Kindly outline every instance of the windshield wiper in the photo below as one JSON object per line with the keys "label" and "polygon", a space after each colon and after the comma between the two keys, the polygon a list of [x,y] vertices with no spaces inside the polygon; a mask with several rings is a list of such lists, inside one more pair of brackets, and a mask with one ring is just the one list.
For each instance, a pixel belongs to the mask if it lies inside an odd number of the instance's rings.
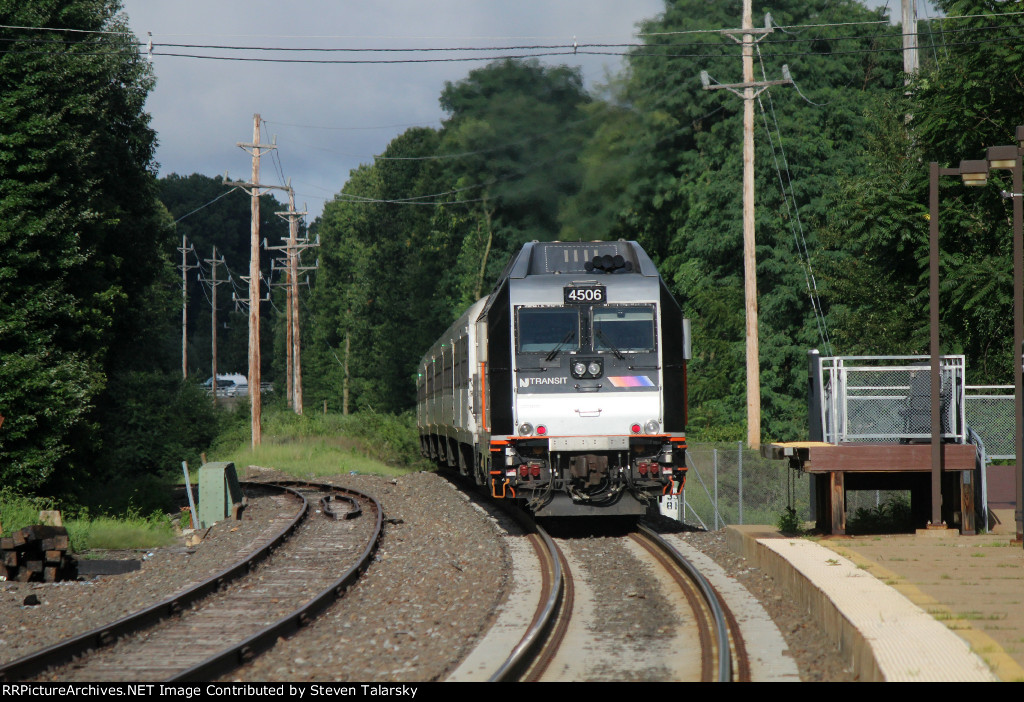
{"label": "windshield wiper", "polygon": [[607,338],[599,328],[595,326],[595,333],[598,338],[604,345],[610,349],[619,360],[624,360],[624,356],[620,350],[610,341]]}
{"label": "windshield wiper", "polygon": [[548,355],[544,360],[548,362],[554,360],[561,351],[563,346],[573,339],[577,333],[571,329],[563,339]]}

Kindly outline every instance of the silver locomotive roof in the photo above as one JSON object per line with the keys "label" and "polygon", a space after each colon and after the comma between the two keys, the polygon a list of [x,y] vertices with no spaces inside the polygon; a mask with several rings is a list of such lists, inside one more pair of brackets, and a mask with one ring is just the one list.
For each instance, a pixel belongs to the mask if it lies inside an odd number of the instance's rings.
{"label": "silver locomotive roof", "polygon": [[656,267],[641,246],[635,241],[618,240],[586,242],[529,242],[512,257],[499,278],[478,319],[485,319],[495,301],[494,293],[509,281],[517,281],[513,304],[534,303],[557,304],[562,286],[576,284],[604,284],[613,281],[616,293],[610,302],[649,300],[657,300],[659,275]]}
{"label": "silver locomotive roof", "polygon": [[[538,275],[553,275],[573,273],[581,273],[605,275],[642,275],[646,277],[657,277],[658,273],[652,261],[636,242],[620,240],[612,242],[532,242],[525,245],[507,269],[507,277],[517,279]],[[620,256],[622,264],[612,272],[593,268],[595,259],[614,259]]]}

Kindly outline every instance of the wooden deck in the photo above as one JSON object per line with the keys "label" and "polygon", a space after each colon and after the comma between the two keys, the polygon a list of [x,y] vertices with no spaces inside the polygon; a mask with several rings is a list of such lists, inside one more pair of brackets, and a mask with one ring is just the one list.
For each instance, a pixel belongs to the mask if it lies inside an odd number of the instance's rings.
{"label": "wooden deck", "polygon": [[[870,444],[866,443],[832,444],[820,442],[788,442],[763,445],[761,455],[774,459],[789,459],[792,468],[817,477],[814,494],[818,528],[827,533],[846,534],[846,490],[910,490],[912,510],[917,519],[927,521],[931,506],[930,477],[932,469],[931,445],[927,443],[909,444]],[[969,444],[943,444],[942,513],[944,521],[950,525],[958,523],[963,534],[975,534],[974,505],[974,472],[976,468],[976,446]]]}

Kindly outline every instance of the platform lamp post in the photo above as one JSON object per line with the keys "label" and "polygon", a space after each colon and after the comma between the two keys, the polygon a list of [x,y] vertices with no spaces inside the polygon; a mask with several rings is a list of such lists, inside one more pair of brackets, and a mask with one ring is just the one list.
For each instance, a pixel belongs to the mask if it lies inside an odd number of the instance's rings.
{"label": "platform lamp post", "polygon": [[931,519],[927,527],[936,529],[945,528],[941,518],[941,482],[943,470],[941,407],[940,349],[939,338],[939,188],[940,176],[960,176],[964,185],[979,186],[986,184],[990,164],[985,160],[961,161],[959,168],[940,168],[937,162],[930,163],[929,203],[929,272],[930,344],[931,416]]}
{"label": "platform lamp post", "polygon": [[1022,351],[1024,347],[1024,125],[1016,126],[1016,145],[990,147],[987,151],[987,162],[990,169],[1007,169],[1012,171],[1012,188],[1010,192],[1002,191],[1002,197],[1012,199],[1013,223],[1013,305],[1014,323],[1013,368],[1015,407],[1015,507],[1016,541],[1024,544],[1024,378],[1022,374]]}

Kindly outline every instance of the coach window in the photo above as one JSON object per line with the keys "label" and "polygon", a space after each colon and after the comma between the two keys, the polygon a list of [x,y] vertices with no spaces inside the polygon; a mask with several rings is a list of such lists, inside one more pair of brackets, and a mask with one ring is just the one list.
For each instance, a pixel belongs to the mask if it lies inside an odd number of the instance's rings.
{"label": "coach window", "polygon": [[570,308],[518,308],[517,313],[517,347],[520,352],[539,352],[550,353],[557,349],[567,353],[579,349],[579,310]]}
{"label": "coach window", "polygon": [[655,348],[655,316],[653,307],[595,307],[593,311],[593,342],[595,351],[653,352]]}

